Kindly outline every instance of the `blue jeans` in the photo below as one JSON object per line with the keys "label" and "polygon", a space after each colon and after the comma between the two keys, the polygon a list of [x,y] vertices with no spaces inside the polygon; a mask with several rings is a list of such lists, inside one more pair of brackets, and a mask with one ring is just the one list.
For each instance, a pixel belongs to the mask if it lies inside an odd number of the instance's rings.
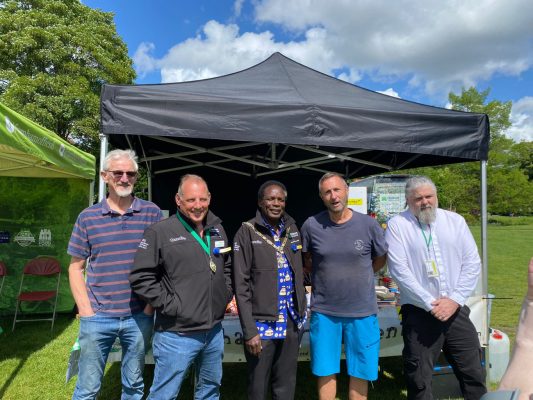
{"label": "blue jeans", "polygon": [[153,341],[153,352],[155,363],[154,379],[150,391],[149,400],[173,400],[178,396],[182,383],[186,376],[188,368],[193,364],[195,365],[195,400],[204,400],[219,399],[219,393],[222,377],[222,362],[224,347],[224,340],[221,322],[208,331],[182,333],[165,331],[155,331]]}
{"label": "blue jeans", "polygon": [[78,377],[75,390],[72,399],[76,400],[95,399],[101,385],[106,362],[112,346],[116,338],[119,338],[122,348],[121,374],[122,378],[122,400],[133,400],[142,399],[144,390],[143,373],[145,357],[145,351],[148,347],[153,327],[153,317],[140,312],[128,317],[110,317],[97,314],[90,317],[80,317],[79,343],[81,348]]}

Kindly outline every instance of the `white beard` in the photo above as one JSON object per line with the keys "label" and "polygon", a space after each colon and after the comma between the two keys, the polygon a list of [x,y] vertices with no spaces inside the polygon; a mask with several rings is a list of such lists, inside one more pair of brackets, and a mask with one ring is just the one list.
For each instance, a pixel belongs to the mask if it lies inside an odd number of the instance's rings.
{"label": "white beard", "polygon": [[132,186],[131,186],[123,188],[124,187],[117,187],[116,186],[115,191],[118,196],[123,198],[128,197],[132,194],[133,188]]}
{"label": "white beard", "polygon": [[421,223],[428,225],[434,223],[436,219],[436,208],[432,207],[427,207],[427,208],[419,210],[417,217]]}

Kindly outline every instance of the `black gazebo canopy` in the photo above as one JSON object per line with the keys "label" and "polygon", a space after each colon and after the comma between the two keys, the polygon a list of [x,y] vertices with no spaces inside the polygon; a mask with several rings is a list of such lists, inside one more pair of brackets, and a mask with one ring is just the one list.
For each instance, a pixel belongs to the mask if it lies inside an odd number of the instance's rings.
{"label": "black gazebo canopy", "polygon": [[[179,176],[185,173],[197,173],[205,177],[214,196],[214,207],[235,214],[234,206],[222,201],[234,189],[247,205],[243,210],[249,213],[255,206],[255,190],[265,179],[277,179],[285,183],[289,190],[290,204],[299,220],[320,207],[315,185],[322,172],[335,171],[351,178],[409,168],[488,159],[489,124],[487,115],[456,111],[419,104],[370,91],[313,70],[276,52],[263,62],[240,72],[206,80],[156,85],[104,85],[101,98],[101,131],[115,147],[133,147],[152,172],[154,200],[163,207],[173,209],[173,198]],[[241,221],[250,215],[241,215]]]}

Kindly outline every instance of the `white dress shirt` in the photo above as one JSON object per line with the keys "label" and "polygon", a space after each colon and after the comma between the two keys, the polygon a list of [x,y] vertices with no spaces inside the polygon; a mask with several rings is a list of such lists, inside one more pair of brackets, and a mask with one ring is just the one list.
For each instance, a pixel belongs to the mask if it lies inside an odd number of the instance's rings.
{"label": "white dress shirt", "polygon": [[[447,297],[453,300],[462,306],[474,290],[481,271],[481,263],[475,241],[463,217],[458,214],[438,208],[436,221],[431,225],[420,224],[415,216],[408,209],[389,220],[385,235],[389,246],[388,257],[388,267],[392,277],[400,287],[400,304],[411,304],[428,311],[434,307],[430,304],[436,299]],[[433,273],[428,272],[433,265]]]}

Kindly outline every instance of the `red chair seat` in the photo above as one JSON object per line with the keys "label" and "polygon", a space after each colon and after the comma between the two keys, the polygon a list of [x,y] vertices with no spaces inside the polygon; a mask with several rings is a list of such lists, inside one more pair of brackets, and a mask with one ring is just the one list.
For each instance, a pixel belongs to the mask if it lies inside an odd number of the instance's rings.
{"label": "red chair seat", "polygon": [[57,292],[53,291],[35,291],[33,292],[25,292],[21,293],[18,297],[19,301],[33,301],[31,302],[40,301],[46,301],[51,299],[55,297]]}
{"label": "red chair seat", "polygon": [[[51,329],[53,329],[56,312],[61,272],[61,267],[59,261],[53,257],[47,256],[39,256],[27,262],[23,269],[17,300],[15,307],[15,314],[13,320],[12,332],[17,322],[48,321],[52,321]],[[51,318],[43,318],[17,319],[18,312],[23,313],[22,303],[30,303],[34,305],[32,312],[43,302],[48,302],[49,300],[53,306]],[[56,277],[56,281],[55,290],[43,290],[27,291],[29,285],[34,286],[39,283],[34,281],[24,286],[24,278],[29,275],[36,277]],[[48,287],[41,286],[41,289],[48,289]],[[25,312],[30,312],[27,308]]]}

